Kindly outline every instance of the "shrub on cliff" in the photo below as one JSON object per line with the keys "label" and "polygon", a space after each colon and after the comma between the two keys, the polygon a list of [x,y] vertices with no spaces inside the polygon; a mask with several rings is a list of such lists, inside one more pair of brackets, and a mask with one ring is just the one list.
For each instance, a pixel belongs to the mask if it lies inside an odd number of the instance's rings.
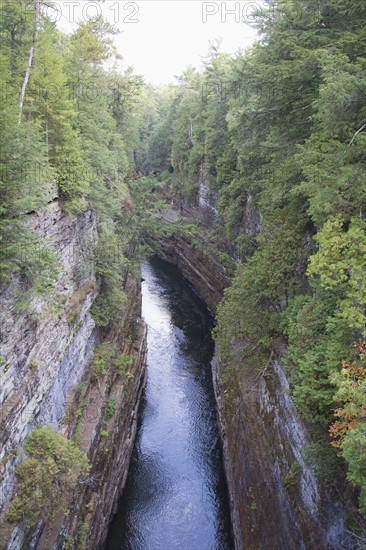
{"label": "shrub on cliff", "polygon": [[17,490],[6,517],[7,521],[13,523],[24,522],[28,528],[35,524],[41,517],[45,520],[58,512],[63,512],[67,505],[67,495],[75,486],[79,478],[88,474],[89,466],[86,454],[78,448],[74,442],[69,440],[49,426],[34,429],[27,437],[24,448],[26,455],[16,469],[17,479]]}
{"label": "shrub on cliff", "polygon": [[119,240],[116,234],[111,227],[106,225],[101,228],[99,239],[95,251],[95,272],[100,281],[100,292],[92,307],[92,315],[97,325],[105,328],[117,325],[119,320],[123,317],[127,299],[124,289],[125,279],[129,263],[124,254],[123,245]]}

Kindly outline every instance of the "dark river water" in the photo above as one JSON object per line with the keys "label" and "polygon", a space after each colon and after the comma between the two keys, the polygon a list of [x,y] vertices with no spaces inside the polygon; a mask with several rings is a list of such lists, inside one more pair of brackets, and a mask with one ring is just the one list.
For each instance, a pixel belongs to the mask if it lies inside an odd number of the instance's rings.
{"label": "dark river water", "polygon": [[148,326],[147,383],[140,406],[138,432],[126,484],[117,513],[110,528],[106,550],[232,550],[228,501],[217,424],[210,366],[213,350],[213,343],[210,335],[213,325],[212,318],[205,306],[184,281],[175,267],[154,259],[143,263],[142,304],[143,316]]}

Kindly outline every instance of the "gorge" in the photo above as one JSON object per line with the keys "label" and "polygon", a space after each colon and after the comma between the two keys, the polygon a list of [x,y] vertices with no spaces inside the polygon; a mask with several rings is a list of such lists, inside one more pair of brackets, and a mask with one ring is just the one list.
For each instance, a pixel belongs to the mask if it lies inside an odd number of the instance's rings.
{"label": "gorge", "polygon": [[61,32],[45,0],[0,3],[0,409],[0,547],[9,550],[92,550],[122,548],[149,550],[222,548],[240,550],[359,550],[366,547],[366,389],[366,302],[365,139],[366,91],[364,40],[366,8],[354,0],[329,0],[315,10],[313,0],[280,1],[252,13],[259,41],[234,56],[221,52],[219,43],[211,43],[202,68],[188,67],[172,85],[152,87],[122,63],[113,39],[117,29],[99,14],[81,22],[69,33]]}

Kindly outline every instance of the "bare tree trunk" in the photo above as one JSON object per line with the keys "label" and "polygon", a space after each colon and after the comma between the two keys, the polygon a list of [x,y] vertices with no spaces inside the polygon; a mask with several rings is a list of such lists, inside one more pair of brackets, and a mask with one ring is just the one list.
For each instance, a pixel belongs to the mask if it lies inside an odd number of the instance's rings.
{"label": "bare tree trunk", "polygon": [[192,121],[189,126],[188,131],[189,137],[188,135],[188,140],[192,147],[194,146],[193,133],[193,126]]}
{"label": "bare tree trunk", "polygon": [[46,119],[46,141],[47,153],[48,158],[49,156],[49,134],[48,119]]}
{"label": "bare tree trunk", "polygon": [[366,123],[362,125],[356,132],[353,136],[349,144],[349,146],[351,146],[357,135],[366,127]]}
{"label": "bare tree trunk", "polygon": [[21,90],[21,93],[19,103],[19,118],[18,123],[21,124],[23,108],[26,91],[28,83],[34,55],[35,47],[38,38],[40,22],[40,14],[41,0],[35,0],[35,10],[36,16],[35,21],[35,25],[32,42],[32,45],[29,52],[27,68],[25,74]]}

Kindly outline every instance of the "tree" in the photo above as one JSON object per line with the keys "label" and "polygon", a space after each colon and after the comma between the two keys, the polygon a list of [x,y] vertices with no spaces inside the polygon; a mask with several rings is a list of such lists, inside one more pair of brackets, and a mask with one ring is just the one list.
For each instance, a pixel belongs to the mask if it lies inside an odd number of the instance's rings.
{"label": "tree", "polygon": [[347,476],[350,481],[360,486],[361,490],[359,500],[360,510],[366,517],[366,436],[364,423],[366,419],[366,345],[363,340],[353,345],[356,358],[350,362],[342,361],[342,371],[333,375],[333,379],[339,388],[335,395],[335,400],[338,406],[334,412],[335,420],[330,428],[330,433],[333,440],[332,445],[341,450],[341,454],[347,462],[348,466]]}
{"label": "tree", "polygon": [[356,338],[366,336],[365,318],[366,304],[366,286],[365,282],[366,260],[366,223],[359,218],[352,218],[347,231],[344,231],[343,219],[339,216],[328,220],[316,238],[319,244],[319,250],[311,259],[308,271],[310,276],[318,275],[320,279],[320,285],[326,289],[344,289],[344,297],[340,300],[337,314],[355,334]]}

